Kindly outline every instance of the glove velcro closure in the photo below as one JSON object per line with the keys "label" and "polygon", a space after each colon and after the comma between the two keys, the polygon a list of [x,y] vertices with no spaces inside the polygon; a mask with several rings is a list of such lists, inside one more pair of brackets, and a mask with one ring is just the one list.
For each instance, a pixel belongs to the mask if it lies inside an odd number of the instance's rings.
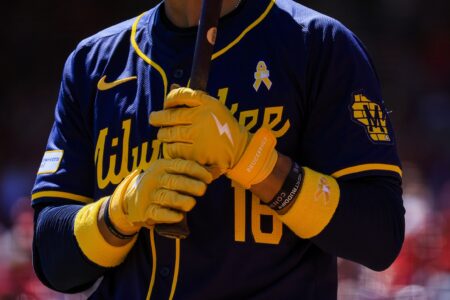
{"label": "glove velcro closure", "polygon": [[99,230],[97,221],[100,208],[107,197],[105,197],[96,202],[86,205],[82,208],[78,212],[75,218],[74,227],[74,232],[78,245],[85,256],[91,261],[102,267],[114,267],[120,264],[124,259],[136,241],[136,237],[130,240],[130,242],[123,246],[118,247],[110,244],[105,240]]}
{"label": "glove velcro closure", "polygon": [[304,168],[304,176],[301,190],[296,200],[287,213],[283,215],[279,215],[280,220],[285,224],[298,236],[305,239],[311,238],[317,235],[327,226],[334,214],[339,202],[340,196],[339,186],[336,180],[332,177],[314,171],[308,168]]}
{"label": "glove velcro closure", "polygon": [[140,173],[139,169],[136,169],[122,181],[116,189],[111,197],[110,204],[108,208],[111,221],[116,229],[118,229],[120,232],[129,234],[138,231],[139,227],[132,224],[128,219],[124,211],[123,204],[126,197],[132,197],[135,192],[135,188],[134,186],[135,180]]}
{"label": "glove velcro closure", "polygon": [[278,159],[278,154],[275,148],[277,141],[271,130],[263,127],[258,130],[253,136],[250,142],[242,156],[238,162],[226,175],[231,179],[247,189],[249,189],[252,185],[260,183],[270,175]]}

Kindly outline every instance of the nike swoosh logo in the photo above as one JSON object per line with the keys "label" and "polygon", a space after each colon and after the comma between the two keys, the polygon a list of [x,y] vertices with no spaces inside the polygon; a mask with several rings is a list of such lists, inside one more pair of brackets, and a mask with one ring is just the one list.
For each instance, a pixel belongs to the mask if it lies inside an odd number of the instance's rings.
{"label": "nike swoosh logo", "polygon": [[222,136],[224,134],[226,135],[233,146],[234,146],[234,144],[230,129],[228,123],[221,124],[220,122],[214,113],[211,112],[211,114],[215,122],[220,135]]}
{"label": "nike swoosh logo", "polygon": [[137,79],[137,76],[133,76],[120,79],[110,82],[106,82],[106,78],[107,76],[105,75],[99,80],[97,86],[98,90],[103,91],[105,91],[113,88],[121,84]]}

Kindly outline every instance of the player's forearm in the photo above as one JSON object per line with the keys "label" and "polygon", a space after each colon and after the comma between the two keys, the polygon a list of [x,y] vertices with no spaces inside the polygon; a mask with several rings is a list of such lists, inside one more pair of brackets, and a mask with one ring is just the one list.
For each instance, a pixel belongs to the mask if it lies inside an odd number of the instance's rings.
{"label": "player's forearm", "polygon": [[[106,220],[105,215],[106,217],[107,202],[105,201],[101,206],[97,219],[99,231],[106,242],[111,245],[117,247],[121,247],[126,245],[131,242],[130,238],[121,238],[114,234],[108,226],[106,222]],[[119,232],[119,234],[124,234],[120,232]]]}
{"label": "player's forearm", "polygon": [[[322,200],[317,199],[317,192],[313,193],[302,191],[296,195],[297,200],[291,202],[280,211],[283,215],[295,204],[297,212],[303,213],[292,217],[285,224],[303,238],[312,238],[315,243],[325,251],[360,263],[376,270],[381,270],[387,268],[397,256],[403,242],[404,230],[404,213],[400,180],[389,177],[376,176],[364,178],[358,178],[345,181],[327,177],[329,187],[334,187],[337,196],[333,197],[333,188],[330,189],[329,203],[325,205],[325,209],[304,208],[300,206],[309,206],[313,203],[318,203]],[[279,190],[283,185],[291,169],[292,161],[287,157],[280,154],[278,160],[271,174],[262,182],[251,187],[251,191],[267,203],[279,195]],[[327,212],[326,208],[332,201],[336,201],[334,208]],[[310,184],[302,182],[299,189],[306,189],[305,185]],[[307,176],[315,173],[308,171],[301,176]],[[303,177],[303,181],[310,181]],[[316,187],[311,191],[317,191]]]}
{"label": "player's forearm", "polygon": [[134,234],[123,241],[117,241],[111,237],[104,221],[104,211],[108,196],[95,202],[82,206],[74,204],[41,207],[36,207],[36,224],[33,255],[36,262],[35,267],[40,279],[53,289],[65,292],[76,290],[82,290],[101,276],[106,269],[118,266],[125,258],[133,246],[138,235]]}
{"label": "player's forearm", "polygon": [[82,207],[81,205],[68,204],[70,205],[36,207],[35,218],[35,234],[33,244],[33,253],[34,267],[37,274],[43,282],[51,288],[63,292],[75,292],[84,290],[102,275],[106,269],[96,265],[89,261],[82,253],[79,248],[73,231],[73,227],[75,216]]}
{"label": "player's forearm", "polygon": [[271,201],[275,196],[281,188],[290,170],[292,164],[292,160],[288,157],[278,152],[278,157],[277,162],[273,170],[270,174],[265,180],[260,183],[251,186],[250,190],[251,190],[253,194],[257,195],[262,201],[267,203]]}
{"label": "player's forearm", "polygon": [[404,238],[404,212],[400,180],[391,177],[373,176],[375,177],[360,178],[339,182],[341,192],[339,205],[330,223],[313,241],[325,251],[350,260],[355,261],[375,270],[383,270],[390,266],[397,256],[401,248]]}

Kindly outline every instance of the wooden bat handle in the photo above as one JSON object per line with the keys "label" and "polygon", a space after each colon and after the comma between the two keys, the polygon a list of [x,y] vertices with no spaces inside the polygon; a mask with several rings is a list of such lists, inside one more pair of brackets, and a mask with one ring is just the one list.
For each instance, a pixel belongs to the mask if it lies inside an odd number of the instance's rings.
{"label": "wooden bat handle", "polygon": [[211,59],[213,52],[217,34],[218,21],[219,21],[222,4],[222,0],[202,0],[202,8],[197,35],[192,67],[189,88],[206,91],[210,68],[211,63]]}
{"label": "wooden bat handle", "polygon": [[[202,7],[197,34],[189,87],[193,89],[206,91],[212,55],[216,38],[218,21],[219,21],[222,4],[222,0],[202,0]],[[182,222],[174,224],[159,224],[155,226],[155,230],[159,235],[170,238],[178,238],[182,239],[187,237],[190,232],[186,216],[185,214]]]}

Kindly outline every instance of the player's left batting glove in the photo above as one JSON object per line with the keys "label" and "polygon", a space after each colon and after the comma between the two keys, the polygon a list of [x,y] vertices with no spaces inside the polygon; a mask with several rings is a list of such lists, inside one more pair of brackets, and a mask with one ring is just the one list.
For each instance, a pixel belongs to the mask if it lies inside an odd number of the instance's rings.
{"label": "player's left batting glove", "polygon": [[276,139],[270,130],[266,128],[261,128],[254,134],[249,133],[247,129],[238,123],[226,106],[216,99],[203,92],[186,88],[178,88],[169,93],[164,104],[164,110],[150,113],[150,125],[159,126],[158,139],[164,142],[163,149],[166,158],[180,158],[192,160],[218,171],[219,175],[223,174],[246,188],[263,181],[272,172],[278,157],[275,147]]}

